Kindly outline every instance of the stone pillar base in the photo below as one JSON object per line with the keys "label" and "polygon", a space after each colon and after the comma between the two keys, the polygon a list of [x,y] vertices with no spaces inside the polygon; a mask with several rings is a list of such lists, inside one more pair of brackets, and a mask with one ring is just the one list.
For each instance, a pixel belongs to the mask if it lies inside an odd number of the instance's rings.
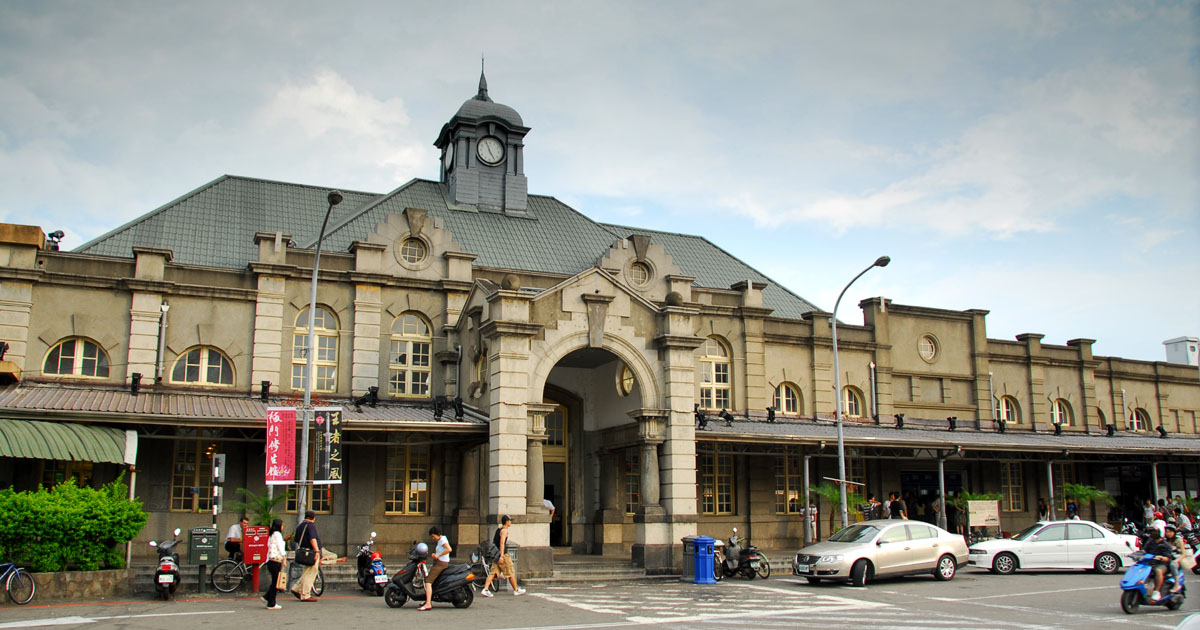
{"label": "stone pillar base", "polygon": [[489,536],[488,530],[480,525],[479,510],[472,508],[459,508],[455,513],[451,528],[452,540],[465,549],[473,550],[474,546]]}
{"label": "stone pillar base", "polygon": [[617,509],[604,509],[596,511],[594,529],[594,541],[592,553],[604,556],[617,557],[623,557],[627,555],[628,549],[624,542],[624,524],[625,514]]}
{"label": "stone pillar base", "polygon": [[517,549],[516,570],[518,579],[553,577],[554,571],[553,552],[550,547],[528,547],[522,546]]}
{"label": "stone pillar base", "polygon": [[654,545],[634,544],[632,548],[632,561],[636,566],[643,567],[648,575],[668,575],[680,573],[674,559],[676,545]]}

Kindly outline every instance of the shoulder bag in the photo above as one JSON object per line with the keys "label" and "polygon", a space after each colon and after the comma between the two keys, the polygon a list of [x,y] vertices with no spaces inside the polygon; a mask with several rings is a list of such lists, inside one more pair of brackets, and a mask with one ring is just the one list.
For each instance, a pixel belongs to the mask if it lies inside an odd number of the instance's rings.
{"label": "shoulder bag", "polygon": [[[313,566],[316,562],[316,552],[311,545],[306,545],[300,544],[295,553],[295,562],[300,565],[305,566]],[[302,544],[303,536],[298,534],[297,537]],[[307,530],[307,523],[305,523],[305,533]]]}

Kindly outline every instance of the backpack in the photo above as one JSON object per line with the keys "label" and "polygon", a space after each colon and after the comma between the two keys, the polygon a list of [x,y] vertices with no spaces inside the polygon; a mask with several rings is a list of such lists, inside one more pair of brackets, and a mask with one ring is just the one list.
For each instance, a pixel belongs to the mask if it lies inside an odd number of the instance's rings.
{"label": "backpack", "polygon": [[489,540],[481,545],[483,558],[490,564],[492,564],[498,561],[500,557],[500,552],[498,547]]}

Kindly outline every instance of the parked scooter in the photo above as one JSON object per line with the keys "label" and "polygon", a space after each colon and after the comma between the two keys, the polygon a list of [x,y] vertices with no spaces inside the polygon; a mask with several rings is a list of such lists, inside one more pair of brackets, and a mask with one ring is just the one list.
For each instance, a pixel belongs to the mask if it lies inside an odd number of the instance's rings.
{"label": "parked scooter", "polygon": [[[428,563],[429,549],[425,543],[417,543],[409,551],[409,563],[394,575],[385,588],[383,596],[386,604],[392,608],[402,607],[410,598],[423,603],[425,598],[424,583],[429,571]],[[432,590],[432,602],[450,602],[457,608],[467,608],[472,604],[474,597],[472,582],[476,577],[466,564],[453,564],[448,567],[437,577]]]}
{"label": "parked scooter", "polygon": [[[1177,535],[1181,536],[1192,551],[1194,556],[1200,556],[1200,537],[1197,533],[1195,527],[1187,529],[1181,529],[1177,531]],[[1200,563],[1196,563],[1191,569],[1194,574],[1200,575]]]}
{"label": "parked scooter", "polygon": [[154,576],[156,592],[162,600],[169,600],[180,584],[179,555],[173,550],[179,542],[178,537],[181,532],[180,527],[173,530],[172,540],[150,541],[149,546],[157,548],[158,566]]}
{"label": "parked scooter", "polygon": [[372,531],[369,540],[358,547],[357,564],[357,583],[365,591],[372,592],[377,595],[383,595],[384,589],[389,580],[387,576],[381,553],[374,550],[376,532]]}
{"label": "parked scooter", "polygon": [[1140,552],[1134,552],[1128,556],[1136,562],[1126,570],[1121,582],[1122,593],[1120,603],[1122,610],[1129,615],[1135,613],[1141,605],[1164,606],[1171,610],[1178,610],[1185,600],[1186,588],[1182,572],[1180,579],[1181,590],[1177,593],[1171,593],[1175,581],[1171,570],[1167,570],[1159,599],[1151,601],[1150,596],[1153,590],[1153,556]]}
{"label": "parked scooter", "polygon": [[714,556],[721,559],[714,571],[718,568],[725,578],[740,574],[748,579],[753,579],[756,575],[765,579],[769,577],[771,569],[768,560],[760,554],[756,547],[748,545],[743,548],[741,544],[747,542],[737,536],[737,528],[735,527],[727,545],[718,540],[714,543]]}

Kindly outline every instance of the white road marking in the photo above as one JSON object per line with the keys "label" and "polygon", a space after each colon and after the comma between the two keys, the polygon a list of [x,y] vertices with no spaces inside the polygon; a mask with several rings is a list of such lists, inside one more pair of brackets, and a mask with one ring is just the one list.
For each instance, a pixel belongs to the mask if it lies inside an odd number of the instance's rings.
{"label": "white road marking", "polygon": [[122,615],[87,617],[81,617],[77,616],[26,620],[13,622],[0,623],[0,628],[26,628],[48,626],[86,624],[101,621],[121,619],[135,619],[155,617],[167,617],[235,613],[231,610],[223,611],[201,611],[191,612],[157,613]]}

